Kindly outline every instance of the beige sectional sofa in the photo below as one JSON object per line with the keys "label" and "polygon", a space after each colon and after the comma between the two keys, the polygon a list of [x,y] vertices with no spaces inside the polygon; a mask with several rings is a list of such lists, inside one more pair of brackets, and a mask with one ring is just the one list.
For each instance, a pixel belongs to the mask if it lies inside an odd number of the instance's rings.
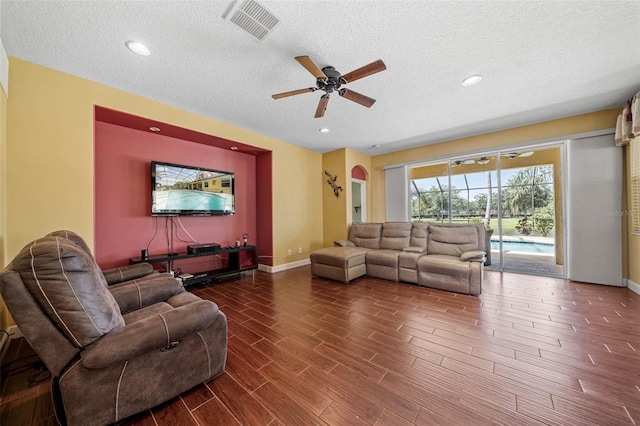
{"label": "beige sectional sofa", "polygon": [[473,295],[480,295],[482,286],[483,264],[485,257],[485,227],[481,224],[446,224],[436,223],[387,222],[383,223],[356,223],[351,226],[348,239],[335,241],[335,246],[321,249],[310,254],[312,275],[340,281],[347,283],[352,280],[365,275],[383,279],[413,283],[423,286]]}

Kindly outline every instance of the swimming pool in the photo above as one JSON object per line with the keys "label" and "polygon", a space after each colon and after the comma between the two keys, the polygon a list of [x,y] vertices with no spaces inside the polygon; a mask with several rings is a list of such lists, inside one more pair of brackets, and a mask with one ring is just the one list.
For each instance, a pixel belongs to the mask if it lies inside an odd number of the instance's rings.
{"label": "swimming pool", "polygon": [[[522,241],[503,241],[502,247],[504,252],[518,252],[527,253],[550,254],[554,254],[555,250],[554,244],[543,243]],[[491,240],[491,247],[492,251],[499,251],[499,240]]]}

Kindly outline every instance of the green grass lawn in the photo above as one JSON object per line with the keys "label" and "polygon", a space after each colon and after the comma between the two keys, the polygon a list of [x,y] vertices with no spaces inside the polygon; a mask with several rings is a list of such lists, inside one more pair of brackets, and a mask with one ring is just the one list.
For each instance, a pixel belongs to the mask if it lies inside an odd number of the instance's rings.
{"label": "green grass lawn", "polygon": [[[516,229],[517,222],[522,218],[518,217],[516,218],[504,218],[502,221],[502,228],[504,236],[522,236]],[[497,233],[498,227],[498,223],[497,219],[492,219],[490,225],[491,228],[495,230],[494,233]],[[453,221],[455,223],[467,223],[470,221],[465,218],[463,220],[462,218],[458,219],[454,218]],[[529,236],[543,236],[538,231],[533,230]],[[555,234],[555,228],[552,228],[547,237],[553,237]],[[482,220],[478,218],[473,218],[470,222],[479,222]],[[427,221],[431,221],[428,218]],[[445,218],[445,222],[447,221]]]}

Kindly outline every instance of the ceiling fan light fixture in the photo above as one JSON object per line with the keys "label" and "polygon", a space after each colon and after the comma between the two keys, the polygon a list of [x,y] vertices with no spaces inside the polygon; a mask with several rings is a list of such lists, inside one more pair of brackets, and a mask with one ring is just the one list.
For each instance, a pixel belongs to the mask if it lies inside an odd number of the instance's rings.
{"label": "ceiling fan light fixture", "polygon": [[149,56],[151,53],[149,49],[143,44],[132,40],[129,40],[125,42],[126,47],[133,52],[141,56]]}
{"label": "ceiling fan light fixture", "polygon": [[470,86],[474,85],[478,83],[482,80],[482,76],[478,74],[474,75],[472,75],[463,79],[462,84],[464,86]]}

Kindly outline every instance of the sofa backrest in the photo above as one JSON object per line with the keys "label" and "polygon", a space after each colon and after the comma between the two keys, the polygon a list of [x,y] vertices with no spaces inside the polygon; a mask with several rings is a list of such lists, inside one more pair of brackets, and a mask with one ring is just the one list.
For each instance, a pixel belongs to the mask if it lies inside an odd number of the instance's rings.
{"label": "sofa backrest", "polygon": [[427,242],[429,230],[429,223],[423,222],[414,222],[411,230],[410,247],[419,247],[425,250],[427,249]]}
{"label": "sofa backrest", "polygon": [[91,256],[75,243],[65,238],[52,236],[38,239],[27,245],[13,260],[7,268],[18,273],[25,287],[47,317],[74,346],[82,348],[113,330],[124,326],[124,321],[115,298],[103,283],[104,279],[101,271]]}
{"label": "sofa backrest", "polygon": [[465,252],[475,250],[480,250],[484,251],[485,243],[485,229],[483,223],[473,224],[449,224],[429,223],[427,254],[442,254],[455,256],[459,256]]}
{"label": "sofa backrest", "polygon": [[380,248],[382,249],[401,250],[410,245],[412,224],[411,222],[385,222],[382,226],[382,232],[380,242]]}
{"label": "sofa backrest", "polygon": [[374,249],[380,249],[380,243],[382,227],[382,223],[355,223],[351,225],[348,239],[358,247]]}

